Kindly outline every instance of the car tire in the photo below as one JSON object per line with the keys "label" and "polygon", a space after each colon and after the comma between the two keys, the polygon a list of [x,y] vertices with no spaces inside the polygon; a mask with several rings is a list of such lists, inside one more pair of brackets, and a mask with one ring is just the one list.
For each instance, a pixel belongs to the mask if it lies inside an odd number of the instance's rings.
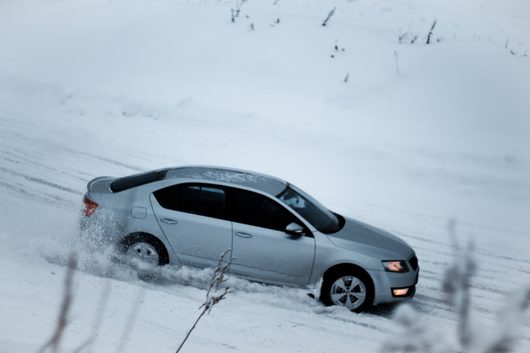
{"label": "car tire", "polygon": [[139,234],[133,234],[125,238],[122,242],[122,253],[129,259],[138,259],[146,263],[158,266],[162,266],[168,264],[169,260],[167,252],[162,242],[155,237],[151,235],[141,233]]}
{"label": "car tire", "polygon": [[368,275],[360,270],[352,269],[339,269],[325,276],[322,285],[320,299],[322,303],[328,306],[335,305],[344,307],[353,312],[359,313],[372,306],[374,295],[373,285]]}

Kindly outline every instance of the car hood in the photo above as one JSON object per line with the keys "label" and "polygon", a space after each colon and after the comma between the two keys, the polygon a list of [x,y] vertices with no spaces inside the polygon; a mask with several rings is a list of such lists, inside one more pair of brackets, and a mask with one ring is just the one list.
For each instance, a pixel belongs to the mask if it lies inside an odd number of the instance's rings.
{"label": "car hood", "polygon": [[378,256],[388,260],[405,260],[415,253],[406,242],[394,235],[388,232],[350,218],[345,218],[345,225],[340,231],[327,235],[333,244],[339,247],[356,251],[370,251],[374,256]]}

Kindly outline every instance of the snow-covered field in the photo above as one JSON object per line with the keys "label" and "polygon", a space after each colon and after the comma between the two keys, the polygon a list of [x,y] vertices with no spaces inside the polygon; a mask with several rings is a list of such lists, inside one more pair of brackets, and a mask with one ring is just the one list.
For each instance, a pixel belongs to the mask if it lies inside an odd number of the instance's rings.
{"label": "snow-covered field", "polygon": [[[456,315],[442,299],[440,280],[453,255],[447,228],[448,220],[455,219],[460,243],[473,238],[479,271],[472,284],[473,317],[485,340],[497,331],[497,315],[512,293],[530,282],[530,2],[526,0],[250,0],[246,1],[182,0],[0,0],[0,323],[0,353],[36,352],[52,334],[60,307],[67,253],[78,250],[81,270],[75,275],[75,297],[62,348],[69,352],[95,333],[92,352],[173,352],[197,316],[206,292],[201,285],[209,273],[183,269],[174,274],[174,283],[144,283],[127,274],[104,275],[105,265],[100,256],[79,248],[77,222],[87,181],[102,174],[120,176],[160,167],[185,164],[212,164],[254,170],[282,177],[302,187],[333,210],[399,234],[416,249],[422,270],[416,297],[410,303],[432,330],[450,338],[457,328]],[[401,330],[392,317],[393,307],[383,307],[361,315],[322,306],[300,290],[263,286],[230,279],[234,291],[200,322],[183,351],[192,352],[322,352],[338,351],[375,352]],[[519,332],[518,353],[530,350],[530,318],[527,314]],[[325,28],[320,24],[335,5],[337,9]],[[437,20],[429,45],[424,44],[433,21]],[[232,24],[230,13],[240,5],[241,12]]]}

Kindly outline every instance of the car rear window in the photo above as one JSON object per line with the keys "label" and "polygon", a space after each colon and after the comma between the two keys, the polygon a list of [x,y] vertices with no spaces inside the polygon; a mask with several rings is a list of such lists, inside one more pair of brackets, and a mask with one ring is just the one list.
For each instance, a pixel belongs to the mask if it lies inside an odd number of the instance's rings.
{"label": "car rear window", "polygon": [[120,178],[116,178],[110,185],[110,189],[114,192],[118,192],[122,191],[139,186],[164,179],[169,169],[162,169],[133,175]]}

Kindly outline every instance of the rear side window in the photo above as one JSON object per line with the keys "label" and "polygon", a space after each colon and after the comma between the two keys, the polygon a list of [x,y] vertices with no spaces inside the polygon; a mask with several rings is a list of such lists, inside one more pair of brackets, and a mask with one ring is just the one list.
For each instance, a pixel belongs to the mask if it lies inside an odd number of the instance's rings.
{"label": "rear side window", "polygon": [[162,170],[158,170],[145,173],[142,173],[120,178],[116,178],[111,182],[110,187],[111,191],[116,192],[124,191],[128,189],[146,184],[164,179],[169,169],[164,169]]}
{"label": "rear side window", "polygon": [[180,190],[178,205],[178,210],[184,212],[217,218],[224,218],[225,200],[225,193],[223,189],[207,186],[183,186]]}
{"label": "rear side window", "polygon": [[206,185],[185,184],[183,185],[177,185],[165,188],[154,192],[155,197],[161,206],[167,209],[194,214],[221,219],[225,219],[225,203],[226,197],[224,189],[217,187]]}
{"label": "rear side window", "polygon": [[164,208],[172,210],[178,210],[178,200],[180,185],[175,185],[173,186],[167,187],[156,191],[153,193],[156,199],[160,205]]}
{"label": "rear side window", "polygon": [[276,230],[280,231],[284,231],[287,225],[293,222],[300,223],[289,211],[273,200],[260,194],[240,189],[233,189],[230,207],[230,219],[235,222]]}

